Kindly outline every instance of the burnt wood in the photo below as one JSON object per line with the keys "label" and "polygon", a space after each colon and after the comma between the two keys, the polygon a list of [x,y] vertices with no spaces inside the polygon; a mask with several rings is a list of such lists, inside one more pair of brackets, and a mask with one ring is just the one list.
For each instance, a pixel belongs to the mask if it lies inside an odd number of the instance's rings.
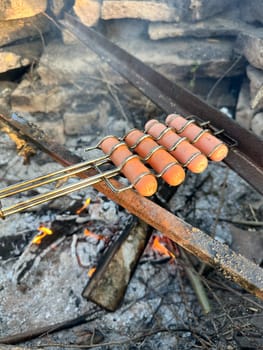
{"label": "burnt wood", "polygon": [[122,301],[131,277],[142,254],[148,242],[152,232],[146,224],[135,217],[133,217],[131,222],[127,225],[119,237],[109,248],[100,260],[94,274],[82,293],[82,296],[110,311],[114,311],[118,308]]}

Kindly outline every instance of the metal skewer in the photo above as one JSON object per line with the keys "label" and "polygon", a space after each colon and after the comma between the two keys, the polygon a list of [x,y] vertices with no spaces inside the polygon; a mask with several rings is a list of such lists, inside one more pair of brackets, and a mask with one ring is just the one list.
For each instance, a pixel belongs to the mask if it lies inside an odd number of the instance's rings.
{"label": "metal skewer", "polygon": [[103,156],[96,159],[83,162],[57,171],[46,174],[30,180],[24,181],[20,183],[9,186],[7,188],[0,190],[0,199],[4,198],[26,191],[42,186],[46,184],[60,180],[69,177],[71,177],[82,172],[86,171],[94,166],[94,164],[101,164],[107,161],[107,156]]}
{"label": "metal skewer", "polygon": [[4,219],[5,217],[24,210],[70,193],[95,184],[101,181],[108,181],[108,179],[117,175],[120,173],[121,167],[117,167],[108,171],[100,172],[99,166],[109,161],[108,156],[104,156],[72,166],[39,177],[34,179],[22,182],[22,183],[10,186],[0,191],[0,199],[8,197],[18,193],[20,193],[64,178],[70,177],[92,168],[99,172],[95,175],[80,181],[78,183],[69,185],[62,188],[47,192],[47,193],[38,195],[32,198],[15,204],[6,208],[0,209],[0,218]]}

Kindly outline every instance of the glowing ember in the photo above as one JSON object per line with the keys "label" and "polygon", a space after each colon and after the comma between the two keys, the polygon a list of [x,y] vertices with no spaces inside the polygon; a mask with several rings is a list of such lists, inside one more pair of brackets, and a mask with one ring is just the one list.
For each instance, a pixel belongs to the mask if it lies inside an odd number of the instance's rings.
{"label": "glowing ember", "polygon": [[92,277],[92,276],[96,270],[96,267],[91,268],[88,272],[88,277]]}
{"label": "glowing ember", "polygon": [[39,244],[37,245],[41,244],[43,238],[47,236],[48,235],[52,235],[53,233],[53,231],[49,228],[44,226],[40,226],[38,229],[39,233],[40,234],[38,234],[33,238],[32,243],[35,244]]}
{"label": "glowing ember", "polygon": [[92,232],[86,228],[84,230],[84,235],[90,237],[97,238],[95,239],[100,240],[104,239],[106,238],[102,235],[97,234]]}
{"label": "glowing ember", "polygon": [[163,245],[160,239],[160,237],[155,237],[153,241],[152,246],[153,249],[161,254],[168,256],[172,259],[175,259],[175,255]]}
{"label": "glowing ember", "polygon": [[89,198],[87,198],[82,206],[82,207],[77,210],[76,209],[76,214],[78,215],[84,211],[88,206],[90,203],[91,199]]}

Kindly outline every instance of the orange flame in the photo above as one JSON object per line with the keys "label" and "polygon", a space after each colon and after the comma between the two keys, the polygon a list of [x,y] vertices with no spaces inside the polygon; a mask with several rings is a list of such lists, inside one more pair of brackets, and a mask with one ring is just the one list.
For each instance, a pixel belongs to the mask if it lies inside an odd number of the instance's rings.
{"label": "orange flame", "polygon": [[96,267],[92,267],[88,272],[88,277],[92,277],[92,276],[96,270]]}
{"label": "orange flame", "polygon": [[171,259],[175,259],[175,255],[162,244],[159,237],[155,237],[152,244],[152,248],[156,251],[164,255],[166,255],[170,257]]}
{"label": "orange flame", "polygon": [[82,207],[77,210],[76,209],[76,214],[78,215],[84,211],[88,206],[90,203],[91,199],[89,198],[87,198],[82,206]]}
{"label": "orange flame", "polygon": [[53,233],[53,232],[50,228],[43,226],[42,226],[38,227],[38,229],[39,233],[33,238],[32,243],[35,244],[39,244],[37,245],[41,244],[43,238],[48,235],[52,235]]}
{"label": "orange flame", "polygon": [[84,230],[84,235],[87,236],[95,238],[98,240],[101,240],[106,238],[102,235],[97,234],[92,232],[86,228]]}

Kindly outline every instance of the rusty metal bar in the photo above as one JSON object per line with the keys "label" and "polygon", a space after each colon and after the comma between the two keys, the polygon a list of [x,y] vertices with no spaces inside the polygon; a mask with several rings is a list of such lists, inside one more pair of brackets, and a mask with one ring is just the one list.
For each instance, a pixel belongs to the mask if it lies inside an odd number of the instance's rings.
{"label": "rusty metal bar", "polygon": [[[204,262],[211,265],[235,282],[259,298],[263,299],[263,271],[260,267],[244,257],[234,252],[227,246],[215,240],[205,233],[198,229],[190,225],[153,202],[132,190],[128,190],[120,193],[114,193],[110,189],[103,181],[93,186],[99,191],[103,193],[109,198],[114,201],[145,222],[158,230],[185,249],[199,258]],[[15,114],[10,116],[0,111],[0,121],[6,123],[16,131],[22,137],[31,142],[58,162],[64,166],[68,166],[82,161],[82,159],[47,137],[44,132]],[[88,172],[79,174],[79,177],[84,178],[95,174],[93,170]],[[118,181],[112,180],[117,188],[121,186]]]}
{"label": "rusty metal bar", "polygon": [[220,130],[224,129],[230,137],[237,141],[237,146],[230,149],[229,156],[225,159],[225,163],[242,177],[263,195],[263,140],[244,128],[221,112],[208,104],[189,91],[172,82],[124,50],[108,40],[104,36],[90,28],[83,25],[74,17],[67,15],[65,20],[61,21],[62,25],[78,38],[78,39],[96,53],[114,69],[117,71],[146,96],[148,97],[165,112],[168,114],[176,112],[186,114],[194,114],[204,121],[210,121],[213,126]]}

